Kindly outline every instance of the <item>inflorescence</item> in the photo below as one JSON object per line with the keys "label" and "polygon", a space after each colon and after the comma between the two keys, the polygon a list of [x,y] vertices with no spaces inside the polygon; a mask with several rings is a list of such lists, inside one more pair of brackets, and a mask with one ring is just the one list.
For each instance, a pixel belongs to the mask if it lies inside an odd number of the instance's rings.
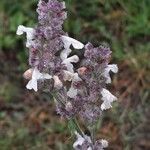
{"label": "inflorescence", "polygon": [[[31,28],[20,25],[17,30],[17,35],[21,35],[26,32],[26,46],[29,50],[29,63],[30,67],[24,74],[24,78],[28,79],[29,81],[25,87],[30,90],[32,89],[37,92],[39,90],[45,91],[53,95],[56,106],[57,113],[61,115],[61,117],[65,118],[69,120],[73,119],[78,118],[84,122],[89,128],[96,124],[101,117],[103,111],[112,107],[112,102],[118,99],[105,88],[107,84],[111,83],[110,71],[114,73],[118,73],[118,67],[114,64],[109,64],[111,53],[110,48],[102,45],[98,47],[94,47],[90,42],[85,45],[78,41],[68,36],[68,35],[63,29],[63,24],[67,17],[66,7],[64,2],[60,2],[57,0],[49,0],[47,3],[43,0],[39,0],[37,11],[38,15],[38,23],[35,28]],[[100,140],[93,140],[92,132],[90,136],[85,135],[79,128],[74,132],[76,136],[76,141],[74,142],[73,147],[76,150],[102,150],[108,146],[108,142],[102,139]],[[77,55],[72,55],[72,48],[84,51],[84,55],[81,60]],[[78,68],[73,64],[78,63]]]}

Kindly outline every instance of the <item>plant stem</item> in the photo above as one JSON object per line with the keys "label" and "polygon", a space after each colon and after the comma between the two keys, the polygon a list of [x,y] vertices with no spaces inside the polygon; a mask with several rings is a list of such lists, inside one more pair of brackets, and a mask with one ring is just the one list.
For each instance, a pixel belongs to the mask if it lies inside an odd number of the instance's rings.
{"label": "plant stem", "polygon": [[76,118],[72,118],[72,120],[76,128],[76,129],[80,134],[80,135],[84,136],[82,129],[80,127]]}
{"label": "plant stem", "polygon": [[52,94],[54,100],[56,101],[65,107],[65,105],[63,101],[62,101],[58,98],[57,98],[55,94]]}
{"label": "plant stem", "polygon": [[[74,125],[76,129],[80,134],[80,135],[84,136],[83,132],[78,123],[77,119],[75,117],[71,119],[71,120]],[[53,99],[59,103],[64,107],[65,107],[65,106],[64,102],[59,99],[59,97],[57,100],[56,95],[53,94],[52,97],[53,95]]]}
{"label": "plant stem", "polygon": [[94,124],[92,124],[89,128],[91,135],[91,139],[94,146],[95,143],[95,134],[96,130]]}

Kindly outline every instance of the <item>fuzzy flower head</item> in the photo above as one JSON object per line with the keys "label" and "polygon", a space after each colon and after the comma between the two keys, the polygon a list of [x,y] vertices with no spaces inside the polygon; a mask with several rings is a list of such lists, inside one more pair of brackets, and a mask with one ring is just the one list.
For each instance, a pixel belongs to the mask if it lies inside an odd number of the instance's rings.
{"label": "fuzzy flower head", "polygon": [[109,47],[102,46],[102,45],[98,47],[95,48],[91,43],[87,43],[85,46],[85,52],[84,54],[85,58],[89,59],[89,60],[94,62],[101,63],[103,60],[108,61],[109,61],[110,55],[111,55],[111,51],[110,51]]}
{"label": "fuzzy flower head", "polygon": [[62,11],[67,7],[65,7],[65,3],[64,2],[60,2],[57,0],[50,0],[46,3],[44,0],[40,0],[38,5],[37,12],[39,16],[38,15],[39,23],[45,25],[43,24],[49,23],[53,27],[61,28],[61,27],[63,23],[63,22],[66,18],[67,17],[66,12]]}
{"label": "fuzzy flower head", "polygon": [[85,47],[84,59],[82,61],[81,66],[78,70],[78,77],[79,77],[81,81],[80,82],[82,83],[80,88],[74,88],[72,85],[68,93],[69,97],[74,99],[73,105],[76,109],[79,116],[86,122],[90,124],[94,123],[95,122],[101,117],[102,111],[111,108],[112,106],[111,107],[112,102],[116,100],[117,98],[109,92],[106,88],[106,84],[110,83],[111,82],[110,71],[117,73],[118,69],[117,65],[110,65],[109,63],[111,52],[109,48],[103,46],[95,47],[90,43],[88,43]]}
{"label": "fuzzy flower head", "polygon": [[42,74],[48,74],[53,78],[54,82],[54,88],[58,89],[62,88],[63,84],[63,82],[61,76],[63,75],[63,71],[65,70],[74,73],[74,68],[73,63],[77,63],[79,61],[79,57],[77,55],[69,56],[72,50],[70,49],[71,45],[76,49],[81,49],[85,46],[82,43],[68,36],[67,35],[62,29],[64,21],[67,17],[65,9],[65,4],[64,2],[60,2],[57,0],[50,0],[47,2],[43,1],[45,0],[40,0],[38,4],[37,12],[38,14],[38,21],[39,19],[38,25],[34,28],[29,28],[22,25],[18,26],[17,34],[20,35],[24,33],[25,32],[26,33],[27,41],[26,45],[29,49],[29,63],[31,67],[34,71],[33,72],[32,78],[36,78],[36,80],[35,79],[30,81],[29,82],[26,87],[29,89],[33,89],[36,91],[38,90],[37,87],[38,86],[36,81],[39,80],[39,79],[35,73],[37,70],[41,73],[42,71]]}
{"label": "fuzzy flower head", "polygon": [[[87,126],[93,126],[100,118],[103,111],[112,107],[112,104],[117,98],[109,92],[106,87],[108,83],[111,83],[111,79],[110,72],[117,73],[118,69],[117,65],[113,64],[109,64],[110,60],[111,54],[110,48],[101,45],[98,47],[94,47],[90,42],[85,45],[80,42],[68,36],[68,35],[63,29],[63,24],[67,16],[65,3],[58,0],[39,0],[37,11],[38,15],[38,23],[36,27],[32,28],[19,25],[16,34],[19,35],[26,33],[26,46],[29,50],[29,62],[30,68],[23,74],[24,78],[28,80],[26,87],[27,89],[36,91],[44,89],[44,91],[49,92],[53,92],[52,95],[55,95],[54,100],[56,104],[57,113],[61,115],[61,117],[65,118],[69,120],[76,117],[81,119],[85,122]],[[82,135],[76,132],[75,133],[76,137],[76,141],[74,142],[73,147],[76,150],[102,150],[108,146],[108,142],[102,139],[95,141],[91,137],[86,135],[81,131]],[[75,49],[84,51],[84,56],[79,59],[77,54],[72,55],[72,47]]]}

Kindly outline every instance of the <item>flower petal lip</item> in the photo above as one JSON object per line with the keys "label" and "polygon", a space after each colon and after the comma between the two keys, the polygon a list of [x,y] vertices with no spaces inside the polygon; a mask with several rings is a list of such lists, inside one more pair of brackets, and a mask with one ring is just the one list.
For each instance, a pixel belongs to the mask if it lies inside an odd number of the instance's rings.
{"label": "flower petal lip", "polygon": [[118,66],[115,64],[112,64],[108,65],[109,72],[110,71],[114,72],[112,73],[117,73],[118,71]]}
{"label": "flower petal lip", "polygon": [[[78,132],[75,132],[76,138],[76,140],[73,145],[73,149],[74,147],[75,149],[79,147],[80,146],[81,146],[85,143],[87,142],[91,145],[92,143],[91,138],[89,136],[85,135],[81,136]],[[85,150],[92,150],[91,146],[90,146],[87,147],[89,148]]]}
{"label": "flower petal lip", "polygon": [[17,35],[21,35],[25,32],[27,31],[27,27],[23,26],[24,25],[19,25],[16,32]]}
{"label": "flower petal lip", "polygon": [[67,93],[68,97],[73,98],[75,98],[77,95],[78,91],[75,87],[74,89],[73,83],[75,82],[82,81],[78,74],[79,73],[72,73],[69,71],[64,70],[64,76],[63,77],[64,81],[72,81],[71,86],[68,92]]}
{"label": "flower petal lip", "polygon": [[74,148],[76,148],[78,146],[82,146],[82,144],[83,144],[85,140],[79,133],[75,132],[76,136],[77,136],[77,140],[74,142],[73,147]]}
{"label": "flower petal lip", "polygon": [[27,46],[28,48],[33,44],[34,34],[35,30],[33,28],[22,26],[24,25],[19,25],[17,30],[16,33],[18,35],[22,35],[25,31],[27,40],[26,44],[26,48]]}
{"label": "flower petal lip", "polygon": [[33,30],[33,28],[22,26],[24,25],[19,25],[17,30],[16,33],[17,35],[21,35],[25,32],[29,37],[33,37],[34,28]]}
{"label": "flower petal lip", "polygon": [[60,58],[63,60],[65,60],[72,51],[71,49],[64,49],[60,54]]}
{"label": "flower petal lip", "polygon": [[72,64],[70,63],[74,63],[72,62],[77,63],[79,61],[79,57],[76,55],[73,56],[68,58],[63,61],[62,64],[66,65],[68,71],[72,72],[73,74],[74,72],[74,68]]}
{"label": "flower petal lip", "polygon": [[77,95],[78,90],[72,87],[71,87],[67,93],[67,96],[71,98],[75,98]]}
{"label": "flower petal lip", "polygon": [[108,147],[108,141],[107,141],[103,139],[102,138],[101,143],[103,147],[104,148]]}
{"label": "flower petal lip", "polygon": [[76,49],[82,49],[84,46],[85,45],[80,42],[70,37],[66,36],[61,36],[62,40],[63,41],[65,46],[66,46],[66,48],[70,47],[71,45]]}
{"label": "flower petal lip", "polygon": [[82,43],[74,39],[67,36],[61,36],[61,38],[64,44],[64,48],[66,48],[61,52],[60,56],[62,60],[68,59],[67,58],[67,57],[72,51],[70,48],[70,47],[72,44],[74,48],[77,49],[82,49],[84,46]]}
{"label": "flower petal lip", "polygon": [[103,75],[106,79],[106,83],[108,84],[111,83],[111,78],[109,72],[112,71],[113,73],[117,73],[118,71],[118,66],[116,64],[112,64],[110,65],[109,65],[106,67],[104,72]]}
{"label": "flower petal lip", "polygon": [[26,88],[30,90],[34,89],[35,93],[36,92],[38,91],[37,86],[37,80],[31,79],[26,86]]}
{"label": "flower petal lip", "polygon": [[74,73],[74,69],[73,65],[69,62],[63,62],[62,64],[66,65],[68,71],[71,71],[69,72]]}
{"label": "flower petal lip", "polygon": [[101,92],[102,96],[102,99],[103,103],[101,105],[101,110],[105,110],[111,108],[112,107],[111,104],[112,102],[117,100],[117,98],[113,95],[106,89],[103,88]]}
{"label": "flower petal lip", "polygon": [[40,79],[50,79],[53,77],[51,75],[44,73],[40,73],[38,69],[35,67],[32,74],[32,79],[30,80],[26,86],[26,88],[30,90],[33,89],[35,89],[33,90],[37,92],[38,90],[37,85],[37,81]]}
{"label": "flower petal lip", "polygon": [[79,57],[76,55],[70,57],[63,61],[65,61],[77,63],[79,61]]}

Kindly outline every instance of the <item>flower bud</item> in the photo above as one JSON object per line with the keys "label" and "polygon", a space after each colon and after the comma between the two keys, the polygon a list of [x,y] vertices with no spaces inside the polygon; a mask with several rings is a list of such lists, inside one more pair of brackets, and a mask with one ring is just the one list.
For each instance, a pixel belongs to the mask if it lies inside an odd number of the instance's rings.
{"label": "flower bud", "polygon": [[72,111],[73,107],[71,103],[72,102],[67,102],[66,105],[66,107],[65,107],[67,111]]}
{"label": "flower bud", "polygon": [[78,69],[79,76],[80,75],[84,75],[86,72],[87,68],[86,67],[82,67]]}
{"label": "flower bud", "polygon": [[24,72],[23,77],[26,79],[30,80],[32,77],[33,69],[32,68],[28,69],[28,70]]}
{"label": "flower bud", "polygon": [[60,89],[63,85],[61,81],[58,76],[55,76],[53,77],[54,81],[54,87],[58,89]]}

